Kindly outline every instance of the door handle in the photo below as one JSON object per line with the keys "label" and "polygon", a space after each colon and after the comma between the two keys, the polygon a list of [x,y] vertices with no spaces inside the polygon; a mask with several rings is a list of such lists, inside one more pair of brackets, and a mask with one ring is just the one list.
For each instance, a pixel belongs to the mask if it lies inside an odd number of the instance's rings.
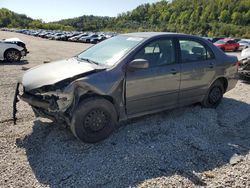
{"label": "door handle", "polygon": [[214,68],[214,63],[210,63],[209,66],[209,68]]}
{"label": "door handle", "polygon": [[177,70],[175,69],[171,69],[170,73],[174,75],[177,74]]}

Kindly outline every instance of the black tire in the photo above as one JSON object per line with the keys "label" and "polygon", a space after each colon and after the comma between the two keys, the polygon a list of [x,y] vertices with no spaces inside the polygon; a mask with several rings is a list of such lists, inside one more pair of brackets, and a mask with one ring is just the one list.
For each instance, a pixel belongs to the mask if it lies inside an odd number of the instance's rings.
{"label": "black tire", "polygon": [[203,100],[202,102],[202,106],[206,108],[216,108],[220,103],[223,97],[224,91],[224,87],[222,82],[218,80],[214,82],[210,88],[207,94]]}
{"label": "black tire", "polygon": [[21,57],[21,55],[20,51],[19,51],[15,49],[11,49],[7,50],[4,54],[4,57],[6,61],[11,62],[13,62],[20,61]]}
{"label": "black tire", "polygon": [[84,142],[91,143],[95,143],[105,139],[106,138],[113,132],[117,123],[117,114],[115,109],[112,103],[102,98],[94,97],[95,98],[90,98],[85,100],[81,102],[75,111],[73,115],[70,127],[73,134],[79,139]]}
{"label": "black tire", "polygon": [[234,52],[237,52],[238,50],[238,48],[236,48],[235,47]]}

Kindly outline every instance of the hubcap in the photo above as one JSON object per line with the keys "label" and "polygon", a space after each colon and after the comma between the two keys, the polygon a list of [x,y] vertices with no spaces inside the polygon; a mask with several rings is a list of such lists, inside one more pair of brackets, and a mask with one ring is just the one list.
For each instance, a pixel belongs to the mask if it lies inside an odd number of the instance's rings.
{"label": "hubcap", "polygon": [[222,92],[221,94],[221,89],[218,87],[214,87],[211,91],[209,96],[209,100],[210,104],[216,104],[221,98]]}
{"label": "hubcap", "polygon": [[83,123],[83,125],[86,129],[87,130],[91,132],[97,132],[103,129],[109,122],[109,115],[104,111],[100,109],[94,109],[87,114]]}

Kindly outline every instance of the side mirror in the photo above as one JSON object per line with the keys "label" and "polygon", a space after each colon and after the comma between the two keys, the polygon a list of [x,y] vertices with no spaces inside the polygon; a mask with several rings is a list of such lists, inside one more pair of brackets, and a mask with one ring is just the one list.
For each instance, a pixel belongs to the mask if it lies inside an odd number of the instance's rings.
{"label": "side mirror", "polygon": [[145,69],[149,67],[149,62],[147,60],[143,59],[136,59],[130,62],[128,67],[129,67],[130,70],[141,69]]}

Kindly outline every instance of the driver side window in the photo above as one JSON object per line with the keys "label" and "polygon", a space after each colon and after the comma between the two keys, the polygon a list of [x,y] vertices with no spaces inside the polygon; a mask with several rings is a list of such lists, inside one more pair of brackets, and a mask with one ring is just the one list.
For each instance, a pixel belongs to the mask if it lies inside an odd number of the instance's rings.
{"label": "driver side window", "polygon": [[171,39],[160,39],[152,42],[151,42],[144,47],[135,55],[134,59],[144,59],[148,61],[149,63],[149,67],[153,67],[165,65],[175,63],[175,54],[173,42]]}

